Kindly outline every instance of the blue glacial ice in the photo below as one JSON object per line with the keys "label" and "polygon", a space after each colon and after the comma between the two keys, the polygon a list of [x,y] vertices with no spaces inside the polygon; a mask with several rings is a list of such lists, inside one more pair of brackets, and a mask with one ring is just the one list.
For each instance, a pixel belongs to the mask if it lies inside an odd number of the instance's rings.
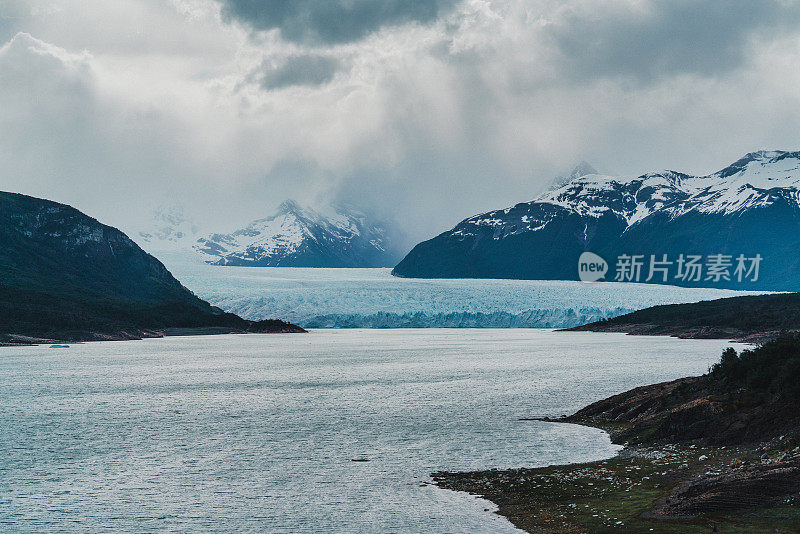
{"label": "blue glacial ice", "polygon": [[411,279],[392,277],[389,269],[340,269],[225,267],[207,265],[178,256],[162,254],[160,258],[181,282],[201,297],[215,305],[249,319],[281,318],[308,328],[424,328],[428,327],[553,328],[565,328],[619,315],[654,305],[697,301],[746,294],[728,290],[687,288],[647,284],[592,283],[561,281],[447,279]]}

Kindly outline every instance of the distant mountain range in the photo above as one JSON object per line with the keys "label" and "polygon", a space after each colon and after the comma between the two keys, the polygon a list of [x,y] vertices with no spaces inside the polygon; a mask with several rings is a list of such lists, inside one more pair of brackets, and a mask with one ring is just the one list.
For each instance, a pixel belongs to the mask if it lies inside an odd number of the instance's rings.
{"label": "distant mountain range", "polygon": [[425,278],[457,278],[578,279],[579,259],[584,252],[593,252],[606,262],[607,274],[599,279],[741,289],[800,290],[800,152],[762,151],[750,153],[720,171],[706,176],[694,176],[670,170],[631,177],[588,174],[575,178],[532,201],[470,217],[451,230],[418,245],[394,268],[394,275]]}
{"label": "distant mountain range", "polygon": [[226,331],[290,331],[300,329],[279,321],[251,322],[213,307],[196,296],[175,279],[162,263],[144,251],[119,230],[105,225],[69,206],[18,194],[0,192],[0,286],[0,338],[17,335],[64,340],[125,339],[162,335],[169,329],[198,328],[214,328]]}
{"label": "distant mountain range", "polygon": [[156,211],[152,230],[139,233],[138,239],[145,248],[152,251],[181,250],[194,253],[207,263],[226,266],[293,267],[392,267],[402,256],[395,251],[385,224],[374,221],[356,209],[338,205],[322,211],[300,205],[291,199],[281,204],[274,215],[254,221],[245,227],[229,233],[201,234],[196,225],[186,219],[180,210],[175,208]]}

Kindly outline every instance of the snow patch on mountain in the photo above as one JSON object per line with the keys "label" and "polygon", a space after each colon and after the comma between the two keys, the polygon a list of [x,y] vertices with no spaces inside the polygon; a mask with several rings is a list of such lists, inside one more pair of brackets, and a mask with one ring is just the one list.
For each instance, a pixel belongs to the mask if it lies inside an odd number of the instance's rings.
{"label": "snow patch on mountain", "polygon": [[770,205],[781,198],[800,205],[800,152],[760,151],[748,154],[730,166],[707,177],[696,179],[690,184],[695,187],[691,194],[675,211],[675,216],[694,210],[704,213],[736,213],[745,210]]}
{"label": "snow patch on mountain", "polygon": [[459,236],[475,235],[469,227],[490,227],[509,230],[498,233],[495,238],[522,231],[536,231],[542,229],[551,218],[562,216],[565,211],[584,217],[598,218],[609,214],[622,218],[629,227],[657,212],[666,211],[673,218],[692,211],[704,213],[730,214],[771,204],[782,198],[800,206],[800,152],[760,151],[751,153],[722,170],[708,176],[693,176],[673,171],[666,171],[638,176],[615,176],[592,173],[574,177],[568,182],[543,194],[532,201],[512,207],[476,215],[464,221],[454,229],[453,234]]}
{"label": "snow patch on mountain", "polygon": [[392,264],[396,259],[391,253],[387,240],[386,229],[380,224],[370,221],[366,215],[352,208],[341,206],[333,206],[323,211],[301,206],[296,201],[288,200],[281,204],[275,215],[254,221],[244,228],[228,234],[211,234],[198,239],[194,248],[207,262],[219,265],[256,266],[331,267],[363,267],[386,266]]}

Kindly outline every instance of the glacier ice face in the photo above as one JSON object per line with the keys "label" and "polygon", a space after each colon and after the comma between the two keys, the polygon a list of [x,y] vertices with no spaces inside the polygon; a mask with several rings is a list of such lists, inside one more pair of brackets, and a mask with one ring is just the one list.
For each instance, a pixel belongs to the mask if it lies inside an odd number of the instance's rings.
{"label": "glacier ice face", "polygon": [[660,285],[488,279],[411,279],[392,277],[389,269],[357,269],[226,267],[207,265],[197,260],[188,261],[186,256],[163,254],[158,256],[187,287],[216,306],[249,319],[281,318],[309,328],[411,328],[442,327],[565,328],[619,315],[653,305],[697,301],[746,294],[738,291],[673,287]]}

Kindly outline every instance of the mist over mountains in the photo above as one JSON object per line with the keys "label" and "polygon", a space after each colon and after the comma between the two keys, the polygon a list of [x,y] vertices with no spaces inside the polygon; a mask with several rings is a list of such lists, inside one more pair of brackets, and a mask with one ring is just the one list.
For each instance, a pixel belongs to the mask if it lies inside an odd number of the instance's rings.
{"label": "mist over mountains", "polygon": [[154,213],[152,229],[137,233],[142,246],[154,253],[165,252],[180,252],[206,263],[223,266],[284,267],[326,267],[330,268],[357,267],[393,267],[402,256],[397,238],[399,234],[396,228],[377,220],[355,208],[340,204],[319,209],[303,206],[292,199],[282,203],[274,214],[254,221],[242,228],[226,233],[207,233],[200,230],[200,225],[187,219],[180,208],[174,207],[158,210]]}
{"label": "mist over mountains", "polygon": [[689,287],[709,287],[746,290],[791,290],[800,288],[800,264],[794,252],[800,244],[800,152],[753,151],[713,174],[698,176],[669,170],[634,176],[600,175],[589,163],[581,162],[575,169],[554,179],[552,187],[532,201],[468,217],[452,229],[417,245],[401,260],[401,228],[340,204],[317,210],[290,200],[282,203],[276,213],[228,233],[206,233],[175,209],[157,211],[152,229],[139,234],[139,240],[147,250],[179,250],[203,262],[223,266],[319,267],[393,267],[396,276],[423,278],[493,278],[557,280],[578,280],[578,258],[587,251],[597,255],[608,266],[600,281],[661,283]]}

